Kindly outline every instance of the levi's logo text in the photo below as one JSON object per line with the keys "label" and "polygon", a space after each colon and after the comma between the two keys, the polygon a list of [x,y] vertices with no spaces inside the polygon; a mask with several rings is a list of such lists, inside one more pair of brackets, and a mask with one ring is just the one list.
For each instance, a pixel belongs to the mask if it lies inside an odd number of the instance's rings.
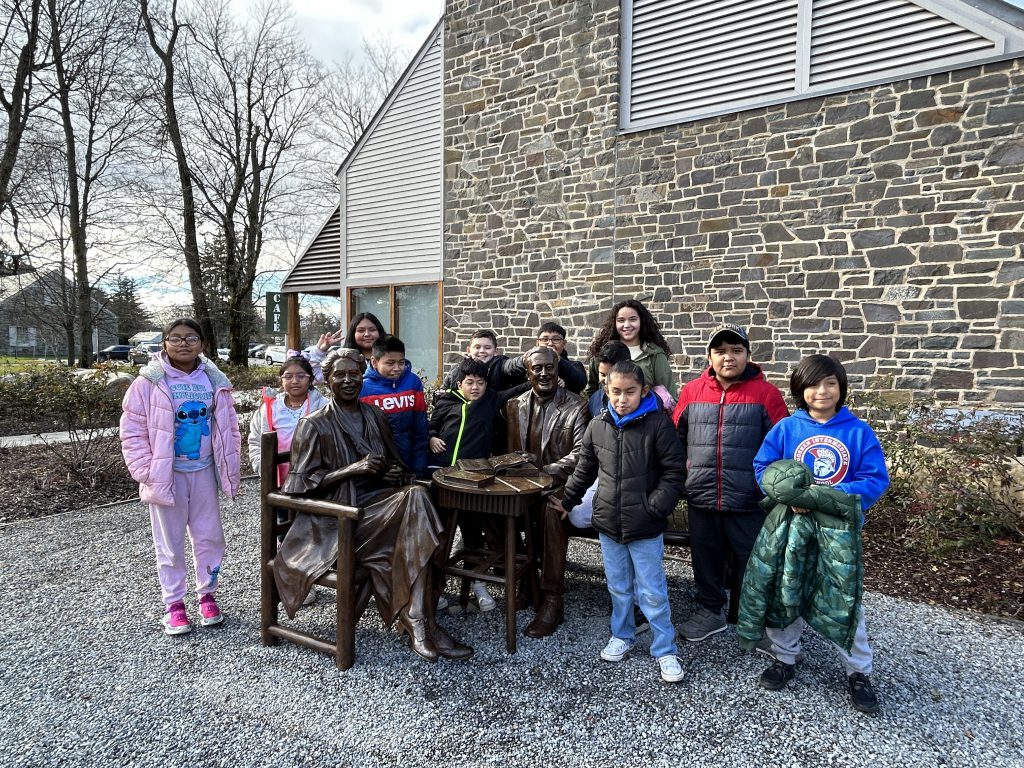
{"label": "levi's logo text", "polygon": [[360,399],[376,406],[387,414],[415,410],[424,410],[425,401],[421,392],[410,393],[406,392],[386,395],[371,395]]}
{"label": "levi's logo text", "polygon": [[797,447],[794,453],[794,459],[802,462],[811,468],[814,480],[817,484],[833,486],[841,482],[850,469],[850,453],[848,448],[840,441],[832,437],[823,435],[816,435],[803,440]]}

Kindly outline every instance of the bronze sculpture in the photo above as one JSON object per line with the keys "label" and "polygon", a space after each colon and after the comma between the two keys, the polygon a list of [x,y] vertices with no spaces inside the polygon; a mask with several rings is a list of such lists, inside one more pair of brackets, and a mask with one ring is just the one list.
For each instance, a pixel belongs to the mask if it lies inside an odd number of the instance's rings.
{"label": "bronze sculpture", "polygon": [[[371,589],[382,618],[389,627],[396,618],[409,636],[412,650],[430,662],[441,656],[454,659],[470,658],[472,649],[454,640],[436,623],[434,586],[437,551],[442,543],[443,526],[427,491],[421,486],[408,484],[411,476],[400,460],[386,416],[376,407],[358,402],[366,360],[356,350],[342,349],[329,355],[322,367],[333,396],[326,406],[300,420],[293,436],[290,471],[282,488],[283,493],[329,499],[364,509],[355,531],[357,564],[370,572]],[[286,613],[292,618],[314,580],[327,571],[337,558],[336,520],[299,513],[280,547],[273,571]]]}
{"label": "bronze sculpture", "polygon": [[[585,401],[558,385],[558,359],[552,348],[538,347],[526,353],[524,357],[531,390],[510,401],[504,409],[508,425],[508,451],[526,451],[537,457],[542,470],[554,479],[550,494],[560,498],[565,482],[571,476],[577,462],[582,441],[589,419],[589,409]],[[541,575],[542,605],[523,633],[531,637],[542,637],[552,634],[563,620],[564,577],[569,536],[575,530],[558,509],[545,504],[541,513],[540,527],[542,532]]]}

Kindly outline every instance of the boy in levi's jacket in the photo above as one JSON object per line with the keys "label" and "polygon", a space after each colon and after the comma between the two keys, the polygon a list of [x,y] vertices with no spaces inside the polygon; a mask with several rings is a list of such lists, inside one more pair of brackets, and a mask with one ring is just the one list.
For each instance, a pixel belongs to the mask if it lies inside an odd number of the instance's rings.
{"label": "boy in levi's jacket", "polygon": [[686,473],[685,496],[687,500],[693,571],[698,609],[679,627],[684,638],[695,643],[725,629],[725,565],[728,551],[733,552],[735,566],[741,576],[766,515],[758,504],[764,496],[754,476],[753,459],[762,441],[775,424],[789,414],[779,389],[766,381],[759,367],[750,362],[750,345],[746,330],[735,324],[723,324],[714,329],[709,337],[708,354],[709,366],[699,378],[684,385],[673,415],[685,451]]}
{"label": "boy in levi's jacket", "polygon": [[405,465],[419,477],[426,477],[427,471],[428,430],[425,395],[422,381],[412,370],[411,363],[405,359],[405,345],[397,336],[385,335],[374,340],[371,356],[372,365],[366,368],[359,401],[378,407],[387,415],[396,446]]}

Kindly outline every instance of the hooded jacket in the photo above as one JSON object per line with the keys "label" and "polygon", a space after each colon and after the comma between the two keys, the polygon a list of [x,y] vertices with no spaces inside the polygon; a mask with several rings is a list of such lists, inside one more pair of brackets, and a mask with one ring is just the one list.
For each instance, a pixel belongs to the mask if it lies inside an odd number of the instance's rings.
{"label": "hooded jacket", "polygon": [[379,407],[387,416],[393,437],[403,463],[418,476],[422,477],[426,473],[428,445],[428,428],[425,397],[422,381],[412,370],[411,362],[406,361],[404,371],[398,379],[391,379],[384,376],[371,366],[365,372],[359,401]]}
{"label": "hooded jacket", "polygon": [[[664,350],[656,344],[644,341],[641,345],[641,350],[638,356],[631,360],[643,370],[646,384],[652,388],[658,385],[664,386],[674,400],[679,395],[678,378],[673,374],[668,358]],[[588,398],[601,388],[596,358],[592,358],[589,364],[587,386],[583,393],[584,398]]]}
{"label": "hooded jacket", "polygon": [[[173,506],[175,502],[173,494],[175,413],[171,392],[165,380],[166,357],[162,352],[143,368],[125,393],[120,428],[123,455],[131,477],[140,484],[140,497],[143,502],[164,506]],[[210,360],[200,355],[199,360],[209,378],[214,391],[211,427],[211,442],[218,483],[221,492],[232,498],[237,496],[240,484],[240,433],[229,380]]]}
{"label": "hooded jacket", "polygon": [[688,503],[699,508],[721,512],[750,514],[763,512],[758,504],[763,497],[752,469],[754,456],[773,426],[789,414],[779,389],[765,380],[760,367],[748,362],[740,379],[725,390],[710,367],[698,378],[687,383],[683,388],[673,415],[685,453],[686,479],[685,492]]}
{"label": "hooded jacket", "polygon": [[621,543],[655,537],[663,533],[682,491],[684,480],[682,447],[675,430],[656,395],[649,392],[635,412],[620,418],[610,409],[604,410],[589,426],[583,439],[578,463],[565,488],[563,507],[568,511],[580,504],[584,495],[596,478],[599,482],[594,500],[592,524],[595,529]]}
{"label": "hooded jacket", "polygon": [[845,493],[859,496],[865,511],[877,501],[888,487],[889,478],[882,449],[877,437],[869,425],[842,406],[833,417],[824,423],[817,422],[803,409],[798,410],[791,416],[782,420],[768,433],[753,460],[754,473],[760,484],[767,466],[781,459],[792,459],[803,462],[810,470],[816,484],[830,486]]}
{"label": "hooded jacket", "polygon": [[452,466],[459,459],[473,459],[486,458],[491,455],[496,423],[506,403],[529,388],[529,384],[523,384],[508,390],[496,391],[487,386],[481,397],[474,401],[467,400],[457,388],[440,394],[436,399],[429,423],[429,436],[439,438],[445,442],[445,450],[439,454],[430,454],[430,464],[438,466]]}

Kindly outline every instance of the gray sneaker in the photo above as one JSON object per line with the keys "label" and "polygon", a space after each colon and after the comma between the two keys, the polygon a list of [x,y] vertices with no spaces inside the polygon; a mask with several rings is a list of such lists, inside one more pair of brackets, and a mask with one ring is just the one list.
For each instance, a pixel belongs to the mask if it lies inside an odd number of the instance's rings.
{"label": "gray sneaker", "polygon": [[686,640],[693,642],[701,641],[716,633],[724,631],[727,627],[726,621],[721,611],[715,613],[703,607],[699,607],[680,627],[681,633]]}

